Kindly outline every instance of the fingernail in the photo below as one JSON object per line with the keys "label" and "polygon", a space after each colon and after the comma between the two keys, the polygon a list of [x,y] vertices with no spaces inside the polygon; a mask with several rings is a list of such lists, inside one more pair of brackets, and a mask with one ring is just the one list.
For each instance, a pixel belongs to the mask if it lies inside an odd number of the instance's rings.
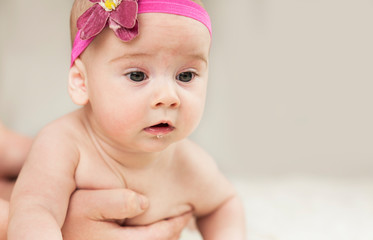
{"label": "fingernail", "polygon": [[141,209],[143,210],[147,209],[149,205],[149,201],[148,200],[145,196],[139,195],[138,196],[139,200]]}

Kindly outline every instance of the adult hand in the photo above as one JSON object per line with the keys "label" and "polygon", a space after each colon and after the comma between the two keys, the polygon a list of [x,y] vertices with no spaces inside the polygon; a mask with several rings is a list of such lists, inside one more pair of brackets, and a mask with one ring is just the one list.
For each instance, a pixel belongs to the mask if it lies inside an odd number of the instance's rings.
{"label": "adult hand", "polygon": [[2,199],[0,199],[0,240],[6,240],[7,231],[8,219],[9,206],[9,202],[6,201]]}
{"label": "adult hand", "polygon": [[158,222],[148,226],[132,227],[121,226],[113,220],[134,217],[144,212],[148,206],[148,200],[141,196],[127,189],[116,189],[112,190],[79,190],[73,194],[66,219],[62,231],[64,240],[115,240],[119,239],[134,240],[178,240],[183,229],[188,223],[192,217],[190,213],[174,218]]}
{"label": "adult hand", "polygon": [[6,128],[0,120],[0,178],[15,178],[18,174],[22,166],[31,147],[32,139],[24,135],[19,134]]}
{"label": "adult hand", "polygon": [[0,199],[2,199],[8,201],[10,200],[11,193],[13,189],[15,181],[10,179],[2,178],[0,176]]}
{"label": "adult hand", "polygon": [[11,192],[13,188],[14,184],[14,181],[7,179],[1,178],[0,176],[0,240],[6,240],[7,238],[8,215],[9,213],[9,203]]}

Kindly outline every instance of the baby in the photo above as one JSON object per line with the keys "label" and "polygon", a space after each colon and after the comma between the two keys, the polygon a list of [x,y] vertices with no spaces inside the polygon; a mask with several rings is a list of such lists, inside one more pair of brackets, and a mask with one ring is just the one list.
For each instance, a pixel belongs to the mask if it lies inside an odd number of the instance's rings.
{"label": "baby", "polygon": [[69,74],[69,92],[72,100],[83,107],[59,119],[45,127],[35,139],[31,151],[18,179],[11,198],[8,240],[52,240],[63,239],[61,231],[69,204],[70,195],[77,189],[106,189],[127,188],[146,196],[142,203],[144,208],[149,207],[143,214],[132,218],[112,220],[112,224],[121,224],[131,226],[145,225],[190,212],[196,217],[198,227],[204,239],[245,239],[244,220],[242,205],[232,186],[218,170],[212,158],[199,147],[187,138],[197,126],[203,114],[208,76],[209,51],[211,42],[211,28],[208,15],[199,2],[186,0],[76,0],[72,9],[71,26],[72,36],[76,35],[72,52],[72,63]]}

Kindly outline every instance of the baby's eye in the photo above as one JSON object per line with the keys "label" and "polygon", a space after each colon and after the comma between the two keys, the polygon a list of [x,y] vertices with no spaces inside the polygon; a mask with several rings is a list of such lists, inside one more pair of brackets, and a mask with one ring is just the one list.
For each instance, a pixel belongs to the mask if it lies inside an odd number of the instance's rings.
{"label": "baby's eye", "polygon": [[147,77],[145,73],[143,72],[137,71],[133,71],[135,72],[131,72],[125,75],[128,77],[133,81],[138,82],[144,81]]}
{"label": "baby's eye", "polygon": [[189,82],[195,77],[195,73],[191,72],[183,72],[179,74],[178,74],[176,78],[178,80],[184,82]]}

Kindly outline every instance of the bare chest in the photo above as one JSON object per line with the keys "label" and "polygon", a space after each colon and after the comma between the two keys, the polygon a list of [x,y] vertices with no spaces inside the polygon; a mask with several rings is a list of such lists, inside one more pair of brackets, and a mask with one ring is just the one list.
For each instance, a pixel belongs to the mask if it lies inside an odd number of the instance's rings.
{"label": "bare chest", "polygon": [[94,156],[82,156],[75,175],[77,189],[105,189],[126,188],[142,194],[148,198],[150,205],[148,209],[141,215],[125,221],[126,225],[146,225],[161,220],[180,215],[187,212],[192,211],[193,207],[189,200],[188,189],[182,185],[179,176],[171,169],[166,167],[158,168],[156,167],[143,170],[130,171],[126,169],[111,165],[104,161],[100,157]]}

